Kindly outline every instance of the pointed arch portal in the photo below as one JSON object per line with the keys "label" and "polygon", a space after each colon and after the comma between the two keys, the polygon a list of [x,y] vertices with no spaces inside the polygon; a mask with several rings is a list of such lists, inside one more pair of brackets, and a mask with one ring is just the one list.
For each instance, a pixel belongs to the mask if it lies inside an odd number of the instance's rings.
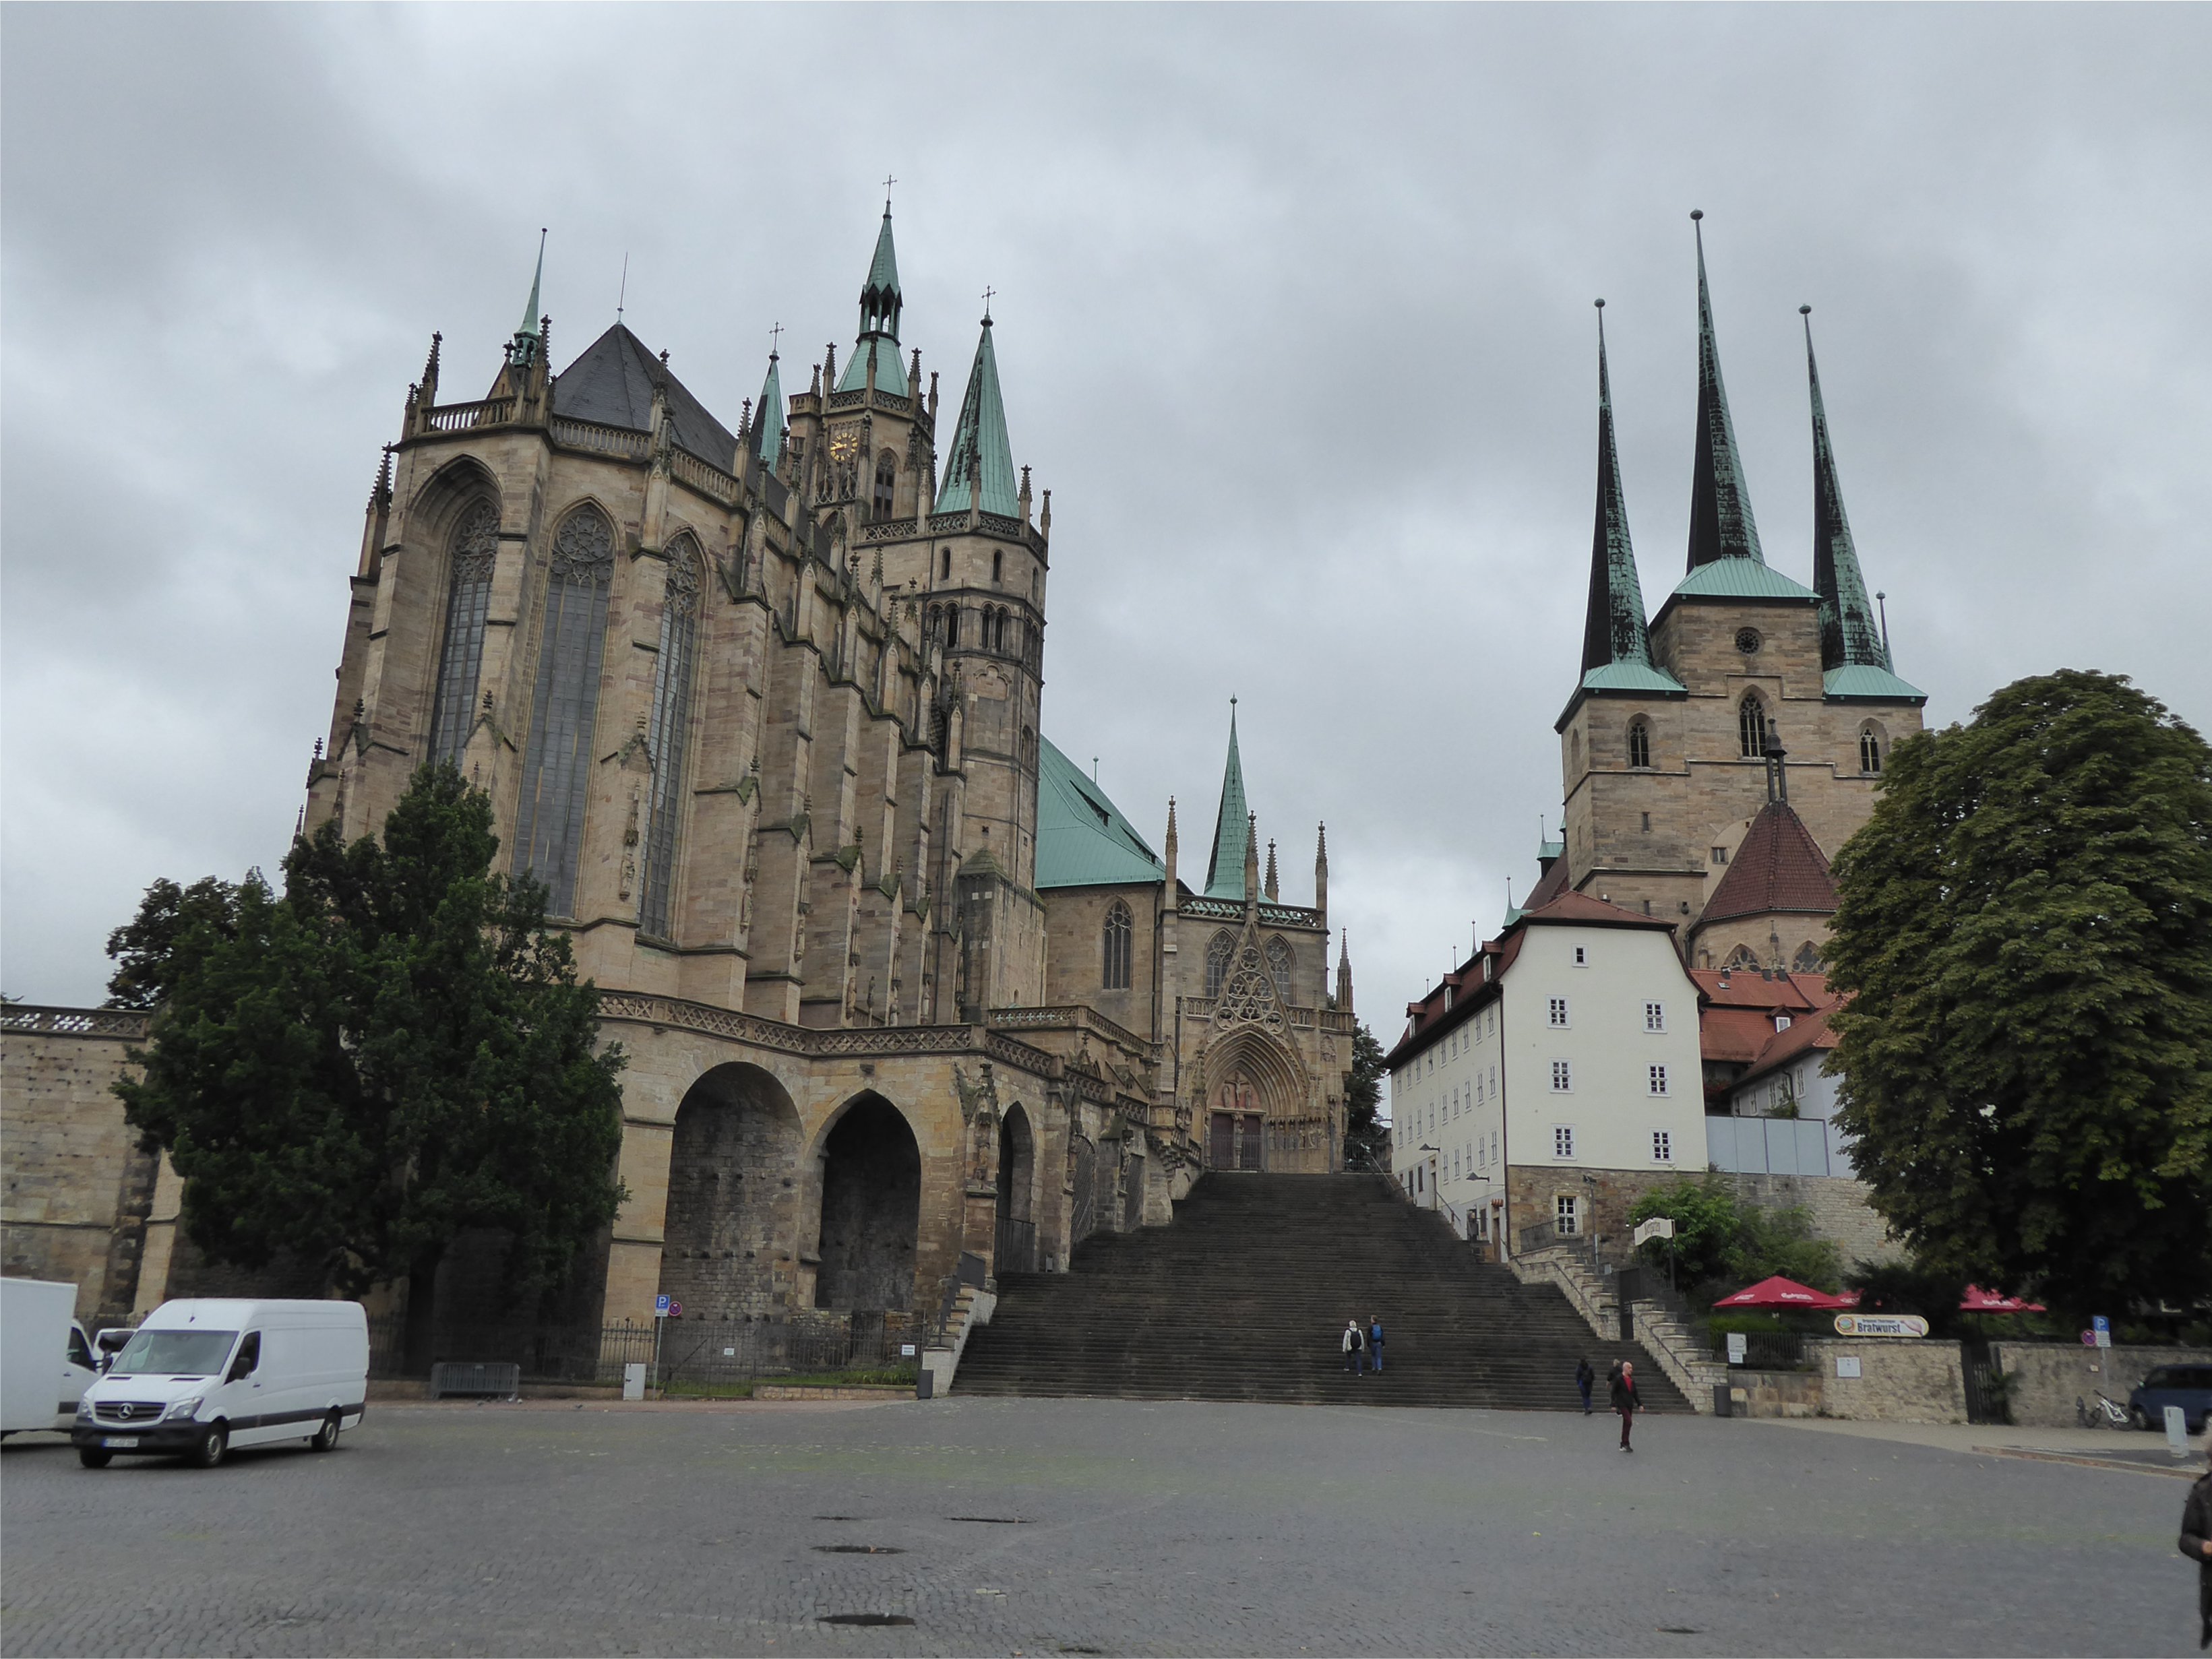
{"label": "pointed arch portal", "polygon": [[823,1309],[860,1311],[905,1310],[912,1306],[920,1215],[921,1160],[917,1141],[902,1113],[880,1096],[864,1093],[847,1109],[823,1141],[816,1306]]}

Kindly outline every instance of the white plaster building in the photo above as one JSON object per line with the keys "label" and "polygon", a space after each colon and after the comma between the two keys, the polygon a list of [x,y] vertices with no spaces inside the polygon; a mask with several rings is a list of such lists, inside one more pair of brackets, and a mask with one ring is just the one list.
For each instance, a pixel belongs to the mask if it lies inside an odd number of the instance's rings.
{"label": "white plaster building", "polygon": [[1623,1229],[1627,1209],[1647,1187],[1706,1167],[1696,987],[1675,951],[1668,922],[1570,891],[1522,914],[1419,1002],[1409,1004],[1407,1029],[1389,1056],[1393,1172],[1415,1201],[1443,1209],[1463,1235],[1512,1247],[1523,1231],[1547,1224],[1576,1237]]}

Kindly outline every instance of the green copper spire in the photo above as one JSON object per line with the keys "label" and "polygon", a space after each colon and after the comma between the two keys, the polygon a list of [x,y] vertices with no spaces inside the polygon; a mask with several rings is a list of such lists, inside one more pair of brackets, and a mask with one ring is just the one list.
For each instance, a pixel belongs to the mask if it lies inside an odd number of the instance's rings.
{"label": "green copper spire", "polygon": [[538,335],[544,255],[547,232],[541,227],[541,241],[532,286],[522,318],[516,331],[517,337],[528,337],[534,338]]}
{"label": "green copper spire", "polygon": [[890,204],[887,200],[876,246],[860,298],[860,331],[856,345],[836,389],[842,392],[864,388],[867,383],[869,362],[874,361],[878,389],[893,396],[907,395],[906,371],[899,358],[898,325],[902,303],[896,266]]}
{"label": "green copper spire", "polygon": [[934,511],[963,513],[979,501],[981,511],[1012,519],[1018,516],[1020,509],[993,344],[993,324],[987,313]]}
{"label": "green copper spire", "polygon": [[1231,698],[1231,726],[1218,812],[1203,896],[1242,901],[1244,896],[1244,866],[1251,822],[1241,766],[1236,719],[1236,700]]}
{"label": "green copper spire", "polygon": [[[1700,337],[1698,428],[1687,566],[1691,571],[1723,558],[1741,557],[1764,563],[1728,406],[1718,358],[1703,251],[1701,223],[1696,234]],[[1692,222],[1702,222],[1702,211],[1692,212]]]}
{"label": "green copper spire", "polygon": [[1868,599],[1842,500],[1809,329],[1809,306],[1802,306],[1813,425],[1814,505],[1814,586],[1818,596],[1823,670],[1861,665],[1887,670],[1892,666]]}
{"label": "green copper spire", "polygon": [[778,354],[772,349],[755,415],[754,447],[767,468],[773,470],[780,464],[786,415],[784,399],[781,390]]}
{"label": "green copper spire", "polygon": [[1585,672],[1619,663],[1651,667],[1644,605],[1632,550],[1618,461],[1602,320],[1603,300],[1595,301],[1599,312],[1600,399],[1595,520],[1582,667]]}

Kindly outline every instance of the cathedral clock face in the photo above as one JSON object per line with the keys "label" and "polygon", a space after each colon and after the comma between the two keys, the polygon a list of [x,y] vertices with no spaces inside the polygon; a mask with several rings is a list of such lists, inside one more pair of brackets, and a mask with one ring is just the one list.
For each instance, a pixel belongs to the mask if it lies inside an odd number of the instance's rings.
{"label": "cathedral clock face", "polygon": [[833,430],[830,440],[830,449],[833,460],[842,464],[850,464],[857,455],[860,439],[857,423],[849,423]]}

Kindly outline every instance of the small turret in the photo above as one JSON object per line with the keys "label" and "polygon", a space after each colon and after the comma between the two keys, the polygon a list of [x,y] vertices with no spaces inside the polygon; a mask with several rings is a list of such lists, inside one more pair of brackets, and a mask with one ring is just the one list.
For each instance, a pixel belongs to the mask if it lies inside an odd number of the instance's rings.
{"label": "small turret", "polygon": [[420,385],[421,401],[425,406],[434,405],[437,400],[441,339],[441,333],[434,332],[428,354]]}
{"label": "small turret", "polygon": [[1255,908],[1258,902],[1260,892],[1259,863],[1255,813],[1248,813],[1243,866],[1243,898],[1248,911]]}
{"label": "small turret", "polygon": [[1318,829],[1315,871],[1315,908],[1322,918],[1322,925],[1325,928],[1328,907],[1328,872],[1325,822]]}
{"label": "small turret", "polygon": [[1348,956],[1348,930],[1343,936],[1337,972],[1336,999],[1337,1010],[1341,1012],[1352,1012],[1354,1007],[1352,971]]}
{"label": "small turret", "polygon": [[1176,799],[1171,796],[1170,800],[1164,843],[1165,884],[1169,904],[1172,907],[1176,890],[1179,840],[1177,829]]}
{"label": "small turret", "polygon": [[1275,842],[1271,838],[1268,843],[1266,869],[1262,890],[1268,902],[1279,902],[1279,890]]}

